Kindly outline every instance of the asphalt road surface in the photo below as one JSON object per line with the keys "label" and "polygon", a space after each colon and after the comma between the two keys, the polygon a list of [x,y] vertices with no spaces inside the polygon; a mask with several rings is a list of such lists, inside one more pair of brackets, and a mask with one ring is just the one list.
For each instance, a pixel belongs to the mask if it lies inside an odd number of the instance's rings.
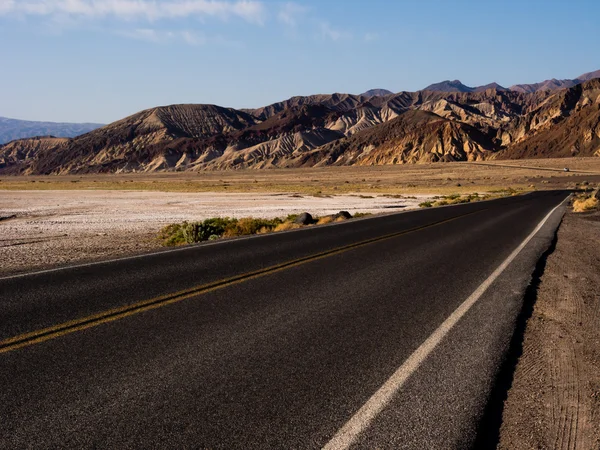
{"label": "asphalt road surface", "polygon": [[177,249],[148,255],[0,279],[0,448],[462,448],[473,446],[490,390],[507,349],[535,263],[550,244],[562,216],[567,192],[541,192],[504,199],[355,220],[344,223]]}

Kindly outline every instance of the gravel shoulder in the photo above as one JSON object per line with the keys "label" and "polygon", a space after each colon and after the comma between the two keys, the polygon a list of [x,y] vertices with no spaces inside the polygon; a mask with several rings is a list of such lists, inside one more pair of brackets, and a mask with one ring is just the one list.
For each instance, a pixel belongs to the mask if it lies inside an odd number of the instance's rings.
{"label": "gravel shoulder", "polygon": [[498,449],[600,449],[600,309],[600,211],[582,214],[567,213],[559,230],[556,248],[547,260],[545,271],[541,278],[533,313],[527,324],[523,345],[523,352],[519,360],[504,408]]}
{"label": "gravel shoulder", "polygon": [[0,275],[5,275],[146,252],[161,247],[155,236],[165,224],[201,220],[210,217],[247,217],[274,218],[307,211],[316,216],[336,213],[343,209],[350,212],[387,213],[417,208],[419,203],[431,197],[422,195],[398,196],[348,194],[331,196],[319,196],[282,193],[235,193],[207,192],[191,193],[105,190],[74,190],[0,191],[0,228]]}

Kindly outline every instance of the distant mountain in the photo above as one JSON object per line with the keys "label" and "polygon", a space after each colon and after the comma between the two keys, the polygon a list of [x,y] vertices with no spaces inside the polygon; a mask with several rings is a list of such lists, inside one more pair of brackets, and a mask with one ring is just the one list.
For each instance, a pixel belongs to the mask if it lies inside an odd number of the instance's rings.
{"label": "distant mountain", "polygon": [[393,92],[385,89],[372,89],[360,94],[360,96],[367,97],[384,96],[393,94]]}
{"label": "distant mountain", "polygon": [[[554,91],[569,88],[595,78],[600,78],[600,70],[583,74],[574,79],[565,79],[561,80],[553,79],[531,84],[519,84],[509,87],[508,90],[524,93],[532,93],[542,91]],[[448,80],[432,84],[423,89],[426,91],[449,92],[481,92],[490,89],[495,89],[501,91],[507,89],[496,83],[491,83],[483,86],[473,87],[466,86],[458,80]]]}
{"label": "distant mountain", "polygon": [[600,70],[583,74],[574,79],[565,79],[561,80],[553,79],[543,81],[538,83],[528,84],[518,84],[510,87],[509,89],[518,92],[529,93],[541,91],[552,91],[569,88],[595,78],[600,78]]}
{"label": "distant mountain", "polygon": [[576,78],[581,82],[588,81],[592,79],[599,78],[600,78],[600,70],[596,70],[598,71],[589,72],[581,75]]}
{"label": "distant mountain", "polygon": [[73,137],[89,132],[102,126],[101,124],[89,123],[63,123],[45,122],[27,121],[0,117],[0,145],[12,141],[12,140],[40,136]]}
{"label": "distant mountain", "polygon": [[470,87],[465,85],[458,80],[447,80],[439,83],[431,84],[422,90],[428,91],[447,92],[461,92],[465,93],[476,92],[482,92],[489,89],[496,89],[500,91],[506,90],[507,89],[494,82],[483,86],[474,87]]}
{"label": "distant mountain", "polygon": [[531,93],[541,91],[551,91],[568,88],[572,87],[580,83],[577,79],[573,80],[568,79],[562,80],[552,79],[550,80],[546,80],[538,83],[528,84],[520,84],[511,86],[509,89],[513,91],[525,93]]}
{"label": "distant mountain", "polygon": [[473,88],[473,92],[481,92],[485,91],[489,89],[495,89],[499,91],[504,91],[508,90],[495,82],[486,85],[480,86]]}
{"label": "distant mountain", "polygon": [[448,80],[433,84],[431,84],[422,90],[428,91],[447,92],[473,92],[475,88],[468,87],[458,80],[449,81],[451,80]]}

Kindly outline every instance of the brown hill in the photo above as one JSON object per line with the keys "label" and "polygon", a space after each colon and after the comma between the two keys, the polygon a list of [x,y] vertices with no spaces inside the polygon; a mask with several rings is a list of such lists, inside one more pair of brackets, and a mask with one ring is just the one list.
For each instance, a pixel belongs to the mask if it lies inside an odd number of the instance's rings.
{"label": "brown hill", "polygon": [[66,145],[70,139],[66,138],[58,138],[51,136],[44,136],[42,137],[30,138],[12,141],[0,147],[0,172],[9,173],[20,173],[30,165],[39,153],[46,151],[56,151]]}
{"label": "brown hill", "polygon": [[297,166],[347,165],[370,165],[448,161],[480,160],[498,149],[490,137],[468,124],[449,120],[429,112],[416,110],[407,112],[383,124],[378,125],[321,147],[305,155],[293,164]]}
{"label": "brown hill", "polygon": [[246,128],[257,123],[256,119],[246,113],[213,105],[176,105],[146,110],[76,138],[74,138],[54,149],[41,149],[24,173],[73,173],[134,171],[139,170],[139,162],[143,160],[150,165],[145,170],[157,170],[169,168],[173,165],[163,157],[154,154],[155,159],[148,161],[146,148],[159,144],[163,145],[178,138],[202,138]]}
{"label": "brown hill", "polygon": [[600,156],[600,79],[593,79],[584,83],[559,92],[551,97],[538,108],[514,122],[505,132],[514,142],[495,157],[503,159],[535,158],[540,157]]}

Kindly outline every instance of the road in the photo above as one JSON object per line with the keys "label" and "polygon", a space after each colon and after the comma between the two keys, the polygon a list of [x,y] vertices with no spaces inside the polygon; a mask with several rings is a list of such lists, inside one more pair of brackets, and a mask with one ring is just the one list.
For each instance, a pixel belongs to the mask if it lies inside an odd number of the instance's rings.
{"label": "road", "polygon": [[148,255],[0,279],[0,448],[349,448],[463,448],[473,445],[491,388],[510,341],[526,288],[539,256],[548,248],[562,215],[567,192],[540,192],[504,199],[355,220],[339,224],[207,244]]}

